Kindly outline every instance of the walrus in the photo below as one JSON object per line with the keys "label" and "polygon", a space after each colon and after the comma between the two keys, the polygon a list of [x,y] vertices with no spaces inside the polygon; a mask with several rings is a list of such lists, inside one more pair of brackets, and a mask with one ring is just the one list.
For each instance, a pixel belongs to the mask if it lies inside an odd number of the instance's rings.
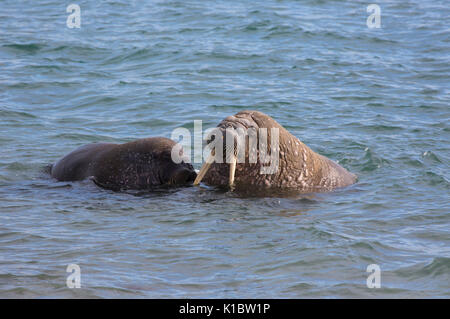
{"label": "walrus", "polygon": [[[262,112],[246,110],[228,117],[219,123],[216,130],[216,134],[209,137],[207,142],[209,146],[219,140],[224,144],[219,144],[214,148],[210,147],[211,153],[201,168],[194,182],[196,186],[202,181],[206,184],[220,186],[227,186],[233,189],[275,189],[294,190],[302,192],[314,192],[327,191],[350,185],[356,182],[357,177],[333,161],[321,155],[316,153],[289,132],[272,118]],[[269,170],[267,158],[270,150],[272,162],[276,162],[275,169]],[[243,137],[240,144],[245,146],[237,151],[238,139]],[[255,135],[258,143],[254,142],[250,146],[250,137]],[[240,151],[241,161],[237,161],[238,151]],[[237,132],[245,133],[239,137]],[[267,138],[262,143],[264,134]],[[227,142],[230,135],[231,144]],[[253,131],[253,135],[247,133]],[[218,151],[222,154],[217,155]]]}
{"label": "walrus", "polygon": [[[196,173],[192,165],[186,162],[174,163],[171,157],[171,152],[176,143],[169,139],[161,137],[139,139],[125,144],[103,143],[95,143],[82,146],[62,158],[50,167],[51,176],[60,181],[77,181],[90,178],[100,187],[113,190],[142,190],[161,185],[175,185],[192,184],[196,177]],[[183,156],[181,148],[179,156]]]}

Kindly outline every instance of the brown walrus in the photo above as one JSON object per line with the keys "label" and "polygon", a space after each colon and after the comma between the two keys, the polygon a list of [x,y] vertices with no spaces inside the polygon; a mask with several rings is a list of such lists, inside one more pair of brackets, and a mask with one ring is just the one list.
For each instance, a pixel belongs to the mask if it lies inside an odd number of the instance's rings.
{"label": "brown walrus", "polygon": [[[208,185],[229,186],[248,190],[262,188],[294,190],[303,192],[320,191],[328,191],[338,187],[348,186],[356,182],[357,177],[333,161],[313,151],[269,116],[257,111],[242,111],[226,118],[217,126],[219,132],[208,140],[209,145],[218,140],[225,142],[222,151],[221,144],[212,150],[211,155],[203,165],[193,185],[199,184],[202,180]],[[245,145],[240,154],[241,161],[237,160],[238,146],[236,130],[256,132],[258,142],[262,140],[265,130],[267,135],[266,142],[250,144],[250,134],[244,133],[245,139],[240,141]],[[275,169],[270,170],[265,164],[269,152],[273,156],[272,160],[277,163]],[[227,135],[230,131],[232,144],[226,143]],[[217,156],[217,150],[222,153]]]}
{"label": "brown walrus", "polygon": [[98,185],[104,188],[115,190],[141,190],[160,185],[180,185],[190,183],[195,180],[196,174],[191,164],[183,162],[177,164],[172,161],[171,154],[172,149],[176,143],[169,139],[161,137],[141,139],[123,144],[101,143],[88,144],[77,149],[67,155],[54,164],[50,169],[51,176],[60,181],[76,181],[85,179],[89,177]]}

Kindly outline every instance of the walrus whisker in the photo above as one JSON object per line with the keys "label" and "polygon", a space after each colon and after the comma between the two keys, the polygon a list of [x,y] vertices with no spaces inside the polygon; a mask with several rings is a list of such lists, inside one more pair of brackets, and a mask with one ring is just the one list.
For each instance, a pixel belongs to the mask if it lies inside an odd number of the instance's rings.
{"label": "walrus whisker", "polygon": [[215,156],[215,152],[216,151],[212,150],[210,155],[206,161],[202,166],[193,184],[194,185],[198,185],[201,181],[209,169],[211,165],[213,162]]}

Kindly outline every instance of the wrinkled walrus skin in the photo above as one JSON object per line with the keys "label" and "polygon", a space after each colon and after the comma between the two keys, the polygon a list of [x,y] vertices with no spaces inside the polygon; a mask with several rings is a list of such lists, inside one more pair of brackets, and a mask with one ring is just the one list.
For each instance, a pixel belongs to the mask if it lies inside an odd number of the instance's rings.
{"label": "wrinkled walrus skin", "polygon": [[[279,163],[278,168],[274,174],[261,174],[260,170],[262,164],[258,158],[257,163],[249,163],[248,138],[246,142],[245,157],[245,162],[235,164],[235,174],[230,173],[230,164],[224,159],[223,163],[212,163],[202,179],[205,184],[221,186],[230,186],[232,180],[230,176],[234,175],[234,189],[278,189],[293,190],[301,192],[316,192],[329,191],[336,188],[350,185],[356,182],[357,177],[333,161],[313,151],[269,116],[259,111],[242,111],[232,116],[225,118],[218,126],[225,136],[225,131],[227,127],[247,129],[251,127],[256,128],[267,128],[268,136],[268,147],[270,151],[270,128],[279,128]],[[202,167],[194,184],[198,184],[202,178]],[[261,150],[257,149],[258,155]]]}
{"label": "wrinkled walrus skin", "polygon": [[92,178],[96,184],[104,188],[114,190],[141,190],[160,185],[179,185],[191,183],[197,175],[191,164],[183,163],[177,164],[172,161],[171,156],[172,148],[176,143],[170,139],[159,137],[141,139],[124,144],[102,143],[90,144],[80,147],[67,155],[54,164],[51,169],[51,176],[60,181],[78,181],[88,178]]}

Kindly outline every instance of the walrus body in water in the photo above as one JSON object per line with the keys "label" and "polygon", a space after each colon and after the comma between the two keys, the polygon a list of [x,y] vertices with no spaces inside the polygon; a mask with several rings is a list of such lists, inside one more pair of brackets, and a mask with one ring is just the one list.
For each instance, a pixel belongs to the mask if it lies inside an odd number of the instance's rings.
{"label": "walrus body in water", "polygon": [[170,139],[159,137],[141,139],[124,144],[102,143],[94,143],[83,146],[68,154],[53,165],[50,170],[51,176],[60,181],[77,181],[90,178],[98,185],[104,188],[115,190],[141,190],[160,185],[180,185],[190,183],[195,180],[196,174],[191,164],[183,162],[176,164],[171,160],[171,152],[175,142]]}
{"label": "walrus body in water", "polygon": [[[328,191],[336,188],[350,185],[356,182],[357,177],[333,161],[313,151],[269,116],[257,111],[243,111],[226,118],[217,126],[216,131],[208,140],[208,145],[212,145],[216,141],[215,148],[211,148],[211,154],[200,170],[194,184],[199,184],[202,180],[208,185],[229,186],[235,189],[277,189],[304,192],[313,192]],[[252,135],[256,135],[256,142],[250,143]],[[244,146],[238,147],[238,137]],[[232,143],[227,143],[230,135]],[[226,142],[217,144],[218,140]],[[266,161],[269,156],[271,161]],[[239,130],[245,134],[239,134]],[[240,155],[241,160],[237,160]],[[250,130],[253,134],[249,134]]]}

